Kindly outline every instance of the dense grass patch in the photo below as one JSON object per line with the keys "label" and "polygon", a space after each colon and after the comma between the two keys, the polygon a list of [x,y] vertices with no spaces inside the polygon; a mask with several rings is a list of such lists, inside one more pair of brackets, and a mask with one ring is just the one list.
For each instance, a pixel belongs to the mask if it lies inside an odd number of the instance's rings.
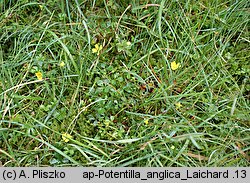
{"label": "dense grass patch", "polygon": [[81,0],[67,1],[37,1],[21,0],[17,1],[3,0],[0,5],[0,163],[4,166],[172,166],[249,166],[249,104],[250,90],[249,75],[250,71],[249,56],[249,4],[246,0],[236,1],[213,0],[209,1],[124,1],[109,0],[85,1]]}

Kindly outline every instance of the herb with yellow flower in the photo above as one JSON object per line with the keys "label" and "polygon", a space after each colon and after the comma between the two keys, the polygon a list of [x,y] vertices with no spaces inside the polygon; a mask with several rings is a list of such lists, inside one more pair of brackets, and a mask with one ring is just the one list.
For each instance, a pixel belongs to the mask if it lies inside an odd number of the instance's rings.
{"label": "herb with yellow flower", "polygon": [[171,68],[172,70],[176,70],[180,67],[180,63],[176,63],[174,60],[172,63],[171,61]]}
{"label": "herb with yellow flower", "polygon": [[66,66],[64,65],[66,64],[62,61],[63,62],[60,62],[59,66],[62,67]]}
{"label": "herb with yellow flower", "polygon": [[35,73],[36,76],[38,80],[43,80],[43,76],[41,72],[39,71]]}
{"label": "herb with yellow flower", "polygon": [[180,102],[176,102],[178,103],[175,103],[176,109],[178,109],[182,107],[182,104]]}
{"label": "herb with yellow flower", "polygon": [[149,121],[149,119],[145,119],[144,121],[145,125],[148,125]]}
{"label": "herb with yellow flower", "polygon": [[97,53],[97,55],[99,55],[101,50],[103,49],[103,46],[98,43],[99,44],[95,44],[95,48],[92,49],[92,53]]}
{"label": "herb with yellow flower", "polygon": [[62,140],[67,143],[67,141],[68,143],[71,138],[72,140],[72,136],[71,135],[67,133],[63,133],[62,136]]}

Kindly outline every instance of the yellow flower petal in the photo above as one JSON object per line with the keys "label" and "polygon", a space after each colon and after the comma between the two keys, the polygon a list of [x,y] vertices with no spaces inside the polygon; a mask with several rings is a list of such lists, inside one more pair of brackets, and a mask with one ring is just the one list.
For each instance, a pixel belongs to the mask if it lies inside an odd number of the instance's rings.
{"label": "yellow flower petal", "polygon": [[93,48],[92,51],[92,53],[95,53],[99,51],[95,48]]}
{"label": "yellow flower petal", "polygon": [[69,134],[67,133],[63,133],[65,134],[62,134],[62,137],[63,141],[67,143],[68,141],[69,143],[69,140],[73,137]]}
{"label": "yellow flower petal", "polygon": [[176,107],[176,109],[178,109],[182,107],[182,105],[179,101],[178,103],[175,103]]}
{"label": "yellow flower petal", "polygon": [[147,126],[149,122],[149,119],[145,119],[144,122]]}
{"label": "yellow flower petal", "polygon": [[42,74],[39,70],[39,72],[36,72],[35,74],[38,80],[43,80]]}
{"label": "yellow flower petal", "polygon": [[99,44],[95,44],[95,47],[98,51],[99,49]]}
{"label": "yellow flower petal", "polygon": [[174,60],[172,63],[171,61],[171,69],[174,70],[178,69],[180,67],[180,63],[177,64]]}
{"label": "yellow flower petal", "polygon": [[98,44],[95,44],[95,48],[92,49],[92,53],[97,53],[98,56],[100,52],[103,48],[103,46]]}
{"label": "yellow flower petal", "polygon": [[64,67],[65,65],[64,61],[63,63],[62,61],[59,65],[60,67]]}

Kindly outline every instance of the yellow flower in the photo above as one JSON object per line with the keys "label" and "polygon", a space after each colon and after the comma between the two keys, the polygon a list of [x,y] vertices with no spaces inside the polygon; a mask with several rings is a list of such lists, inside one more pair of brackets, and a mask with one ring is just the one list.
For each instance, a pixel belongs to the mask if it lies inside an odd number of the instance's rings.
{"label": "yellow flower", "polygon": [[178,109],[182,107],[182,105],[179,101],[178,103],[175,103],[176,107],[176,109]]}
{"label": "yellow flower", "polygon": [[171,148],[173,151],[175,148],[175,146],[172,145]]}
{"label": "yellow flower", "polygon": [[130,46],[131,44],[132,43],[128,41],[126,44],[128,45],[126,46]]}
{"label": "yellow flower", "polygon": [[176,62],[174,61],[172,62],[171,63],[171,69],[174,70],[178,69],[180,67],[180,63],[176,64]]}
{"label": "yellow flower", "polygon": [[92,49],[92,53],[97,53],[98,56],[100,52],[103,48],[103,46],[98,44],[95,44],[95,48]]}
{"label": "yellow flower", "polygon": [[69,143],[69,140],[73,137],[69,134],[67,133],[63,133],[65,134],[62,134],[62,137],[63,141],[67,143],[68,141]]}
{"label": "yellow flower", "polygon": [[39,71],[34,74],[36,75],[38,80],[43,80],[42,73]]}
{"label": "yellow flower", "polygon": [[144,122],[147,126],[149,122],[149,119],[145,119]]}
{"label": "yellow flower", "polygon": [[60,62],[59,66],[62,67],[66,66],[64,65],[66,64],[62,61],[63,62]]}

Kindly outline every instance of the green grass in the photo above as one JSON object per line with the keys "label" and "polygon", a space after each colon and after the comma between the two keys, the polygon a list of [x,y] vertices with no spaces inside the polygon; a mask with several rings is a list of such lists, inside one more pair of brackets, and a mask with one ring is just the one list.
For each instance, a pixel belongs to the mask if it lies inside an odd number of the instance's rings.
{"label": "green grass", "polygon": [[[249,166],[250,137],[249,132],[250,107],[249,105],[250,89],[249,75],[250,71],[249,52],[250,37],[249,32],[249,4],[247,0],[233,1],[214,0],[210,1],[201,0],[197,1],[127,1],[105,0],[87,1],[80,0],[70,1],[34,1],[22,0],[18,1],[4,0],[0,2],[0,165],[5,166],[152,166],[223,166]],[[71,134],[72,138],[67,143],[61,138],[64,133]],[[96,53],[91,52],[96,44],[103,45],[103,49]],[[170,69],[173,61],[182,66],[175,70]],[[43,75],[43,80],[38,80],[36,74],[39,70]],[[65,63],[64,67],[59,65]]]}

